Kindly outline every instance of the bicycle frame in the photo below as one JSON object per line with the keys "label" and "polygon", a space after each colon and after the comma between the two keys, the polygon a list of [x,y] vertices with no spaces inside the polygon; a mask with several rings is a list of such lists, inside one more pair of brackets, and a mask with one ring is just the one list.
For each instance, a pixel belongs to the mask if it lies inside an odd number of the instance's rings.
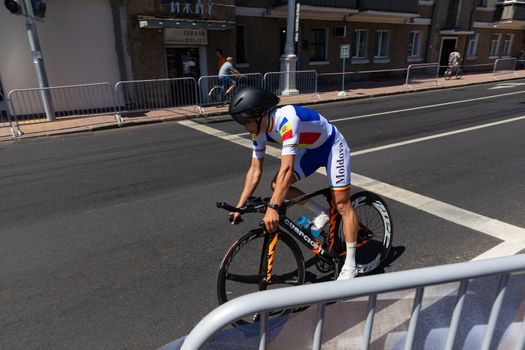
{"label": "bicycle frame", "polygon": [[[281,215],[279,224],[284,234],[289,234],[308,248],[311,252],[320,257],[324,261],[334,265],[336,276],[338,275],[338,261],[340,256],[346,255],[345,249],[340,255],[336,255],[329,253],[334,251],[336,223],[338,213],[336,209],[332,204],[331,190],[326,188],[321,190],[305,195],[293,200],[284,203],[282,210],[284,213],[290,207],[304,200],[323,194],[326,198],[330,205],[329,244],[326,251],[322,246],[323,245],[315,240],[296,223],[284,214]],[[272,277],[273,264],[275,253],[275,249],[278,239],[278,232],[274,233],[270,233],[270,237],[267,254],[267,274],[264,282],[269,283]]]}

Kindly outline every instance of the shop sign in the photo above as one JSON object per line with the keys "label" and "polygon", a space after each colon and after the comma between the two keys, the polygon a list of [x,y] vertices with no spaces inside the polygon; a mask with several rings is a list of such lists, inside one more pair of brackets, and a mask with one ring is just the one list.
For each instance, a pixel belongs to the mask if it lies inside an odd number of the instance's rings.
{"label": "shop sign", "polygon": [[176,14],[189,14],[200,15],[204,16],[205,14],[212,15],[214,8],[213,4],[208,1],[194,0],[194,3],[190,0],[185,0],[182,2],[178,0],[161,0],[161,3],[169,8],[170,12]]}
{"label": "shop sign", "polygon": [[164,33],[164,40],[165,44],[174,45],[208,45],[207,30],[195,29],[185,29],[169,28],[165,28]]}

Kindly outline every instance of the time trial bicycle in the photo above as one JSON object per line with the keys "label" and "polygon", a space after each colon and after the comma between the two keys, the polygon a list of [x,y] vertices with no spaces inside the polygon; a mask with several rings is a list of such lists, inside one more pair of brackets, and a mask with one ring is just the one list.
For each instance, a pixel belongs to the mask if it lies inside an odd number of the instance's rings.
{"label": "time trial bicycle", "polygon": [[[229,249],[224,257],[220,266],[217,283],[218,302],[222,304],[234,298],[253,292],[296,285],[305,284],[305,261],[301,250],[296,240],[305,245],[315,256],[315,266],[322,273],[331,272],[333,279],[337,278],[346,254],[346,248],[341,217],[332,203],[332,195],[330,187],[283,202],[279,212],[280,216],[279,229],[274,233],[267,233],[262,222],[259,228],[250,231],[235,242]],[[376,194],[363,190],[351,196],[352,203],[359,220],[356,259],[359,275],[370,274],[380,269],[388,256],[393,236],[393,222],[386,203]],[[321,195],[325,197],[330,206],[330,218],[327,231],[323,231],[319,238],[314,238],[310,233],[287,216],[287,209],[303,201]],[[251,197],[243,207],[238,208],[223,202],[218,202],[217,207],[233,212],[245,213],[262,213],[266,211],[269,198]],[[235,322],[234,325],[240,326],[257,321],[259,314],[248,316]],[[290,310],[279,310],[269,313],[269,318],[278,316],[294,311]]]}

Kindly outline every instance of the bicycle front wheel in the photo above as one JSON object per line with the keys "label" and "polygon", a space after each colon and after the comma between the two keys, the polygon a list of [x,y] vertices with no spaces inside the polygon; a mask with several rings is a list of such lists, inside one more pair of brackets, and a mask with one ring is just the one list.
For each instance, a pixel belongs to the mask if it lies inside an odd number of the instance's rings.
{"label": "bicycle front wheel", "polygon": [[[287,234],[280,232],[276,246],[271,281],[266,281],[268,263],[267,256],[269,241],[269,235],[260,229],[249,232],[232,245],[223,259],[219,272],[217,284],[218,300],[220,305],[239,296],[262,290],[273,289],[305,284],[305,269],[304,260],[300,249],[296,242]],[[247,316],[234,324],[239,326],[258,321],[260,315],[256,314]],[[294,310],[275,310],[269,314],[270,318],[286,314]]]}
{"label": "bicycle front wheel", "polygon": [[[386,204],[379,196],[371,192],[363,191],[355,194],[351,196],[352,205],[358,217],[359,223],[359,227],[357,240],[356,259],[359,274],[363,275],[372,273],[382,266],[389,253],[392,242],[393,232],[393,226],[392,219]],[[342,219],[339,218],[338,236],[344,243],[344,235],[342,226]]]}
{"label": "bicycle front wheel", "polygon": [[224,88],[221,86],[214,86],[210,91],[208,95],[211,103],[219,103],[223,102],[224,98]]}

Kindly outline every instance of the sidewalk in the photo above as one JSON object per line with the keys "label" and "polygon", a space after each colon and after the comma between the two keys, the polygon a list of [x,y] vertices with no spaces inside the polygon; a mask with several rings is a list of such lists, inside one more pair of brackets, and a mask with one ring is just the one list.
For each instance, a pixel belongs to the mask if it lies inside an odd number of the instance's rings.
{"label": "sidewalk", "polygon": [[[199,114],[193,105],[187,107],[159,110],[129,115],[122,115],[123,123],[119,126],[114,115],[104,115],[63,119],[51,122],[45,122],[26,124],[20,124],[20,129],[23,134],[16,139],[23,139],[99,130],[144,124],[212,116],[227,114],[227,106],[217,107],[206,107],[203,114]],[[457,79],[446,80],[440,77],[438,86],[431,83],[425,83],[413,84],[410,88],[404,85],[384,86],[376,82],[361,82],[348,85],[347,96],[342,97],[338,96],[339,91],[322,92],[317,95],[313,94],[305,94],[294,96],[281,96],[281,104],[299,104],[303,105],[348,100],[395,94],[407,93],[434,89],[451,88],[461,86],[511,80],[525,77],[525,70],[516,71],[517,75],[511,74],[503,74],[497,75],[495,80],[492,73],[487,73],[464,75],[462,79]],[[0,127],[0,142],[14,142],[8,122],[2,123]]]}

